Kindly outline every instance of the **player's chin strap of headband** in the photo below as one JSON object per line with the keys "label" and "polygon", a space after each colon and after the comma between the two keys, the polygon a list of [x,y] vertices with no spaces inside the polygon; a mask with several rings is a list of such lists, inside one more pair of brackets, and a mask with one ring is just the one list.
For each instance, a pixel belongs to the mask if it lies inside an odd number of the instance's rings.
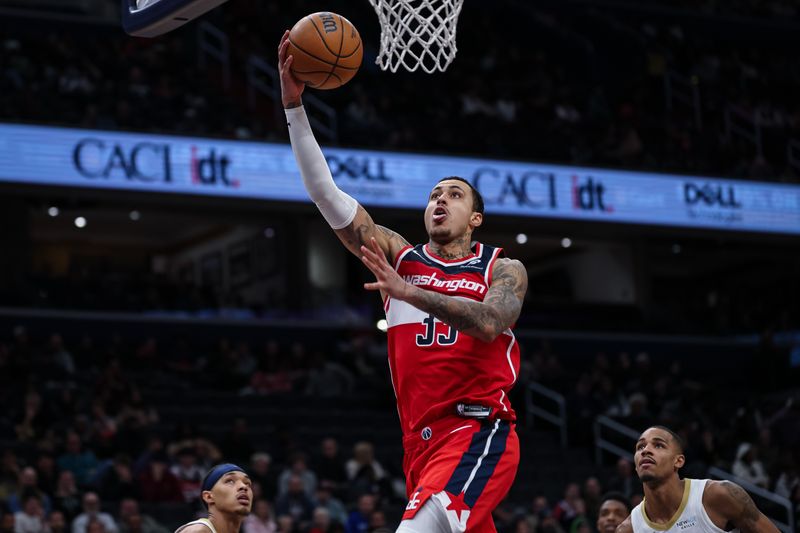
{"label": "player's chin strap of headband", "polygon": [[310,197],[314,202],[329,225],[334,229],[341,229],[349,225],[355,217],[358,205],[357,201],[339,189],[335,183],[325,158],[314,136],[303,106],[285,109],[291,144],[306,189]]}
{"label": "player's chin strap of headband", "polygon": [[242,468],[234,464],[228,463],[224,463],[216,466],[208,473],[204,479],[201,487],[201,491],[210,491],[220,478],[226,474],[232,472],[245,472]]}

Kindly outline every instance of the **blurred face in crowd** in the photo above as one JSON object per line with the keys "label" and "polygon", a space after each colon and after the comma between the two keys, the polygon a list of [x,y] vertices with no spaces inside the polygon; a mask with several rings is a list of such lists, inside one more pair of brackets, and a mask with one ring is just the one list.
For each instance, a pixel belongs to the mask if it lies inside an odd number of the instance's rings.
{"label": "blurred face in crowd", "polygon": [[83,502],[83,507],[84,511],[88,514],[95,514],[99,512],[100,508],[100,503],[99,498],[97,494],[93,492],[88,492],[84,495]]}
{"label": "blurred face in crowd", "polygon": [[86,530],[86,533],[105,533],[105,529],[102,523],[97,520],[93,520],[88,523]]}
{"label": "blurred face in crowd", "polygon": [[587,479],[584,485],[585,496],[588,498],[598,498],[601,493],[601,487],[599,482],[597,478],[592,477]]}
{"label": "blurred face in crowd", "polygon": [[124,498],[120,503],[120,512],[119,510],[120,517],[124,519],[130,516],[139,514],[139,509],[138,502],[131,498]]}
{"label": "blurred face in crowd", "polygon": [[533,512],[536,514],[540,514],[549,511],[549,504],[547,498],[543,496],[539,496],[534,499],[533,506]]}
{"label": "blurred face in crowd", "polygon": [[332,438],[327,438],[322,441],[322,452],[323,456],[329,458],[333,458],[337,456],[338,450],[338,445],[336,440]]}
{"label": "blurred face in crowd", "polygon": [[522,519],[517,521],[514,533],[535,533],[533,528],[526,520]]}
{"label": "blurred face in crowd", "polygon": [[385,527],[387,523],[385,515],[382,511],[376,509],[370,516],[369,524],[372,529],[376,528]]}
{"label": "blurred face in crowd", "polygon": [[284,533],[291,533],[294,529],[294,522],[291,516],[285,515],[281,515],[283,516],[278,517],[277,522],[279,532]]}
{"label": "blurred face in crowd", "polygon": [[134,533],[138,533],[142,531],[142,518],[140,514],[131,515],[124,519],[124,521],[126,524],[129,532]]}
{"label": "blurred face in crowd", "polygon": [[266,500],[260,499],[255,502],[254,509],[254,514],[261,520],[267,520],[271,516],[271,512],[269,504]]}
{"label": "blurred face in crowd", "polygon": [[569,501],[574,500],[580,497],[580,490],[579,486],[575,483],[570,483],[565,490],[565,499]]}
{"label": "blurred face in crowd", "polygon": [[319,507],[314,510],[313,515],[313,520],[314,526],[318,528],[323,530],[327,530],[331,523],[330,514],[328,510],[321,507]]}
{"label": "blurred face in crowd", "polygon": [[375,509],[375,497],[370,494],[365,494],[358,498],[358,509],[361,514],[365,516],[370,516]]}
{"label": "blurred face in crowd", "polygon": [[305,458],[301,456],[297,456],[292,463],[292,470],[297,473],[301,473],[307,470],[307,466]]}
{"label": "blurred face in crowd", "polygon": [[54,458],[50,455],[41,455],[37,461],[37,469],[45,475],[53,476],[55,469],[55,462]]}
{"label": "blurred face in crowd", "polygon": [[210,490],[202,492],[202,496],[211,511],[212,504],[216,512],[235,514],[242,516],[248,515],[252,508],[253,501],[252,484],[248,475],[240,471],[235,471],[224,474]]}
{"label": "blurred face in crowd", "polygon": [[78,435],[74,433],[70,433],[67,437],[66,442],[66,449],[69,454],[79,454],[81,450],[81,443],[80,439]]}
{"label": "blurred face in crowd", "polygon": [[629,514],[625,505],[620,501],[612,499],[607,499],[601,506],[598,513],[598,517],[596,526],[599,533],[614,533],[616,529],[625,519]]}
{"label": "blurred face in crowd", "polygon": [[627,478],[631,476],[631,463],[626,459],[622,458],[618,460],[616,467],[617,471],[617,475],[621,478]]}
{"label": "blurred face in crowd", "polygon": [[679,469],[684,465],[685,458],[671,434],[663,429],[652,427],[643,432],[636,444],[634,459],[637,474],[643,483],[666,479],[676,474]]}
{"label": "blurred face in crowd", "polygon": [[32,487],[36,487],[38,478],[37,474],[35,469],[31,467],[27,467],[22,470],[20,474],[19,481],[20,486],[25,488]]}
{"label": "blurred face in crowd", "polygon": [[292,475],[289,479],[288,486],[288,490],[289,494],[297,495],[305,492],[305,485],[302,478],[296,475]]}
{"label": "blurred face in crowd", "polygon": [[25,501],[23,509],[24,513],[29,516],[37,516],[41,517],[44,514],[42,505],[37,497],[30,497]]}
{"label": "blurred face in crowd", "polygon": [[2,519],[0,521],[0,529],[4,532],[13,532],[15,528],[15,519],[14,514],[9,512],[2,515]]}
{"label": "blurred face in crowd", "polygon": [[66,526],[66,520],[64,514],[60,511],[52,511],[49,518],[48,523],[49,527],[52,532],[57,532],[65,530]]}
{"label": "blurred face in crowd", "polygon": [[373,461],[374,457],[373,447],[370,443],[366,442],[360,442],[355,445],[354,450],[354,457],[357,462],[361,464],[369,464]]}
{"label": "blurred face in crowd", "polygon": [[184,453],[179,456],[179,460],[180,464],[184,469],[188,469],[195,465],[196,459],[194,455],[190,453]]}
{"label": "blurred face in crowd", "polygon": [[254,472],[260,475],[264,475],[268,472],[270,464],[270,458],[265,454],[256,454],[253,459],[252,463],[252,467]]}
{"label": "blurred face in crowd", "polygon": [[75,492],[77,490],[76,487],[74,475],[70,470],[64,470],[59,474],[58,485],[57,491],[67,493]]}

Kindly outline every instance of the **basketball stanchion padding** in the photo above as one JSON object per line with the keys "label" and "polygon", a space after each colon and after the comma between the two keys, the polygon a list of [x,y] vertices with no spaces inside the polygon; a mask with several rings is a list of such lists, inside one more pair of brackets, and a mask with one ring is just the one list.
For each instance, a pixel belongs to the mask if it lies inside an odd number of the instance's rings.
{"label": "basketball stanchion padding", "polygon": [[156,37],[175,29],[226,2],[228,0],[122,0],[122,22],[123,28],[128,34],[139,37]]}
{"label": "basketball stanchion padding", "polygon": [[428,73],[445,70],[454,59],[457,51],[456,44],[456,32],[458,19],[464,0],[369,0],[379,17],[381,28],[380,50],[376,63],[384,70],[396,72],[401,66],[411,72],[421,69]]}

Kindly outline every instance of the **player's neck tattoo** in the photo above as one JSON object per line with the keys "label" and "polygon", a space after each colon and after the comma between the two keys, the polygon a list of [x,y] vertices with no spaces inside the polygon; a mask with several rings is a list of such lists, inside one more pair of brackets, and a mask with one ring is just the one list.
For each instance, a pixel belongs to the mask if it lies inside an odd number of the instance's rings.
{"label": "player's neck tattoo", "polygon": [[450,260],[454,260],[469,256],[472,252],[470,245],[471,243],[471,235],[465,235],[444,245],[431,241],[430,241],[429,245],[431,249],[435,254],[443,259]]}

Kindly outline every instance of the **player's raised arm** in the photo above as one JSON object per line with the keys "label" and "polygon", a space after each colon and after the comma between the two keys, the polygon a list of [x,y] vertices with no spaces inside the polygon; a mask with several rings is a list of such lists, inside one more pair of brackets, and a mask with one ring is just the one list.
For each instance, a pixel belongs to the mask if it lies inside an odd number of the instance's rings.
{"label": "player's raised arm", "polygon": [[704,503],[711,518],[719,517],[722,522],[726,522],[725,526],[729,525],[743,533],[779,533],[778,529],[756,506],[751,498],[745,490],[735,483],[728,481],[709,482],[703,495]]}
{"label": "player's raised arm", "polygon": [[286,114],[292,148],[306,189],[311,199],[342,242],[354,255],[361,256],[360,246],[374,238],[386,258],[391,261],[400,250],[408,244],[400,235],[386,228],[376,225],[365,209],[353,198],[342,191],[336,186],[324,156],[314,136],[302,103],[302,96],[305,86],[291,72],[293,57],[287,53],[289,31],[282,37],[278,50],[282,97],[282,101]]}

